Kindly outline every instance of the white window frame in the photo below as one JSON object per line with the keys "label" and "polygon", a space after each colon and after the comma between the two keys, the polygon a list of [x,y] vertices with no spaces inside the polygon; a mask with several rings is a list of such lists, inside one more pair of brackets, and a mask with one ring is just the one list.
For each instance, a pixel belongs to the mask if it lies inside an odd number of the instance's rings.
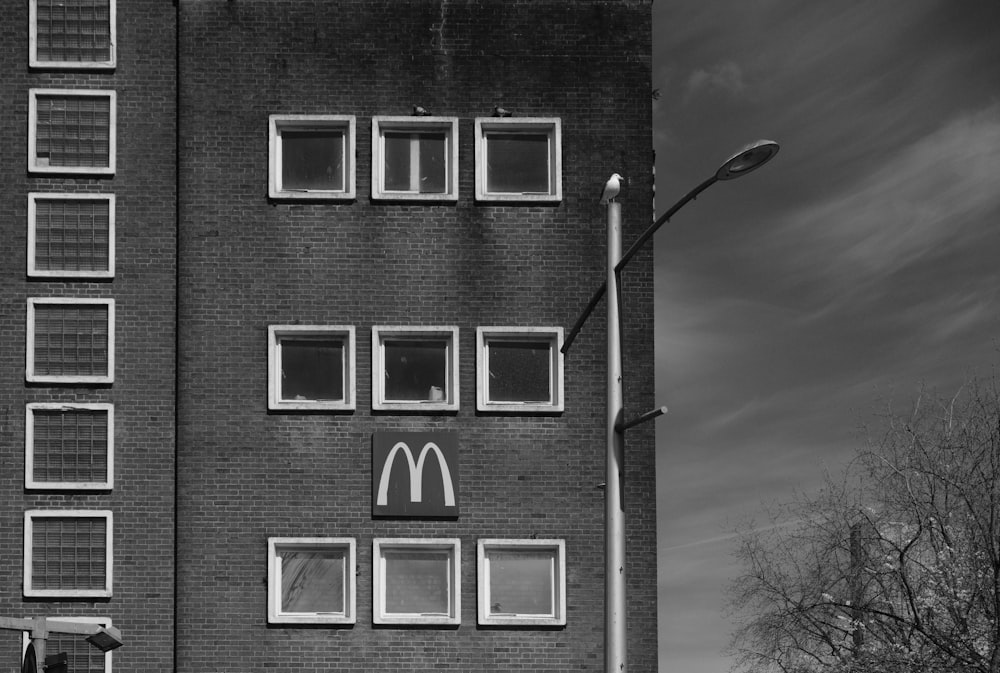
{"label": "white window frame", "polygon": [[[52,278],[86,278],[109,279],[114,277],[115,269],[115,212],[116,202],[114,194],[76,193],[52,193],[30,192],[28,196],[28,243],[27,252],[29,277]],[[91,271],[81,270],[40,270],[35,267],[37,235],[36,229],[37,201],[60,201],[81,201],[85,200],[104,201],[108,202],[108,269]]]}
{"label": "white window frame", "polygon": [[61,69],[84,70],[112,70],[116,67],[117,44],[116,17],[116,0],[109,0],[109,21],[110,59],[106,61],[50,61],[40,60],[37,53],[38,37],[37,8],[37,0],[30,0],[29,5],[29,67],[35,69]]}
{"label": "white window frame", "polygon": [[[271,199],[338,200],[353,200],[356,195],[356,118],[351,115],[283,115],[275,114],[269,116],[269,195]],[[340,130],[344,136],[343,150],[344,164],[344,190],[306,190],[284,189],[281,180],[283,155],[282,132],[286,130]]]}
{"label": "white window frame", "polygon": [[[115,175],[117,146],[116,139],[117,114],[116,112],[116,90],[82,89],[39,89],[31,88],[29,93],[28,142],[27,158],[28,172],[32,174],[69,174],[92,175]],[[94,97],[100,97],[109,99],[109,166],[47,166],[37,165],[37,100],[39,96]]]}
{"label": "white window frame", "polygon": [[[113,488],[114,476],[114,405],[110,403],[27,403],[26,408],[25,439],[25,489],[62,490],[109,490]],[[105,481],[87,482],[57,482],[36,480],[34,474],[34,415],[36,411],[48,411],[46,410],[85,411],[105,411],[107,418],[106,463],[107,472]]]}
{"label": "white window frame", "polygon": [[[479,539],[477,545],[478,624],[482,625],[499,626],[523,625],[546,626],[566,626],[566,588],[565,541],[561,539]],[[540,615],[493,612],[490,591],[490,550],[551,550],[553,554],[552,602],[553,612],[549,615]]]}
{"label": "white window frame", "polygon": [[[475,122],[475,131],[476,201],[509,201],[535,203],[559,203],[562,199],[562,169],[561,118],[526,117],[522,118],[514,118],[476,117]],[[545,132],[549,136],[548,154],[549,188],[548,193],[492,192],[488,190],[487,172],[488,164],[488,135],[492,132],[515,133],[522,132],[536,134]]]}
{"label": "white window frame", "polygon": [[[372,120],[372,173],[371,192],[373,200],[437,201],[455,201],[458,197],[458,118],[451,117],[375,116]],[[445,146],[447,189],[441,193],[421,193],[417,191],[399,191],[386,189],[384,185],[385,169],[384,133],[388,132],[410,132],[418,134],[422,132],[444,132],[446,137]]]}
{"label": "white window frame", "polygon": [[[459,538],[374,538],[373,543],[373,623],[378,624],[399,624],[418,625],[423,624],[446,625],[459,625],[461,616],[461,588],[460,584],[461,544]],[[384,551],[404,549],[427,551],[440,551],[447,555],[449,563],[448,571],[449,579],[449,614],[409,613],[388,613],[385,606],[386,573]]]}
{"label": "white window frame", "polygon": [[[26,510],[24,517],[23,574],[23,593],[24,597],[97,598],[112,597],[113,575],[113,513],[109,510],[37,510]],[[34,589],[32,581],[32,546],[34,519],[39,518],[102,518],[106,519],[105,560],[105,580],[103,589]]]}
{"label": "white window frame", "polygon": [[[276,624],[356,624],[356,543],[354,538],[334,537],[269,537],[268,542],[268,623]],[[344,612],[282,612],[282,584],[280,551],[295,548],[307,550],[327,549],[342,550],[345,556],[344,573]]]}
{"label": "white window frame", "polygon": [[[112,620],[107,618],[99,617],[72,617],[56,616],[48,618],[54,621],[67,622],[81,624],[94,624],[105,628],[113,626]],[[104,673],[112,673],[112,651],[104,652]],[[30,632],[22,632],[22,662],[27,650],[28,645],[31,641],[31,637]],[[47,655],[56,654],[49,649],[46,650]],[[82,640],[83,636],[77,636]]]}
{"label": "white window frame", "polygon": [[[455,411],[459,409],[459,328],[455,326],[403,326],[372,326],[372,409],[379,411],[399,410],[418,411]],[[408,400],[398,401],[386,399],[384,387],[385,374],[384,363],[384,347],[386,340],[429,340],[448,340],[445,377],[448,388],[447,394],[442,401],[424,400]]]}
{"label": "white window frame", "polygon": [[[268,357],[269,361],[268,392],[268,409],[275,410],[351,411],[355,410],[356,365],[355,327],[347,325],[269,325],[268,330]],[[344,399],[340,401],[334,400],[288,400],[282,398],[282,355],[281,340],[286,337],[298,338],[304,340],[313,337],[342,340],[344,345],[342,363]]]}
{"label": "white window frame", "polygon": [[[523,413],[561,413],[564,409],[564,357],[561,350],[563,342],[563,329],[559,327],[533,327],[479,326],[477,332],[477,410],[484,412]],[[550,350],[549,372],[551,399],[547,402],[492,401],[490,397],[489,345],[494,341],[499,342],[508,341],[517,342],[548,343]]]}
{"label": "white window frame", "polygon": [[[52,383],[56,384],[81,383],[110,384],[114,382],[115,360],[115,299],[109,299],[66,297],[32,297],[27,299],[26,358],[26,381],[33,383]],[[103,305],[107,307],[108,335],[107,372],[102,375],[43,375],[35,374],[35,306],[44,305]]]}

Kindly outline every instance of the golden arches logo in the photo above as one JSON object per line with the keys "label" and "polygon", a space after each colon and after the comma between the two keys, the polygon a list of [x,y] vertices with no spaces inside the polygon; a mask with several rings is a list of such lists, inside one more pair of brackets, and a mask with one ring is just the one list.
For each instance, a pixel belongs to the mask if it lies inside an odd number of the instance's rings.
{"label": "golden arches logo", "polygon": [[435,442],[426,442],[415,459],[408,444],[400,440],[393,445],[386,458],[381,471],[376,501],[376,506],[386,506],[388,502],[388,492],[391,470],[396,458],[397,453],[402,452],[405,457],[409,471],[410,502],[415,503],[422,502],[422,478],[426,457],[432,451],[437,457],[443,485],[444,505],[448,507],[455,507],[454,485],[448,464],[442,451]]}

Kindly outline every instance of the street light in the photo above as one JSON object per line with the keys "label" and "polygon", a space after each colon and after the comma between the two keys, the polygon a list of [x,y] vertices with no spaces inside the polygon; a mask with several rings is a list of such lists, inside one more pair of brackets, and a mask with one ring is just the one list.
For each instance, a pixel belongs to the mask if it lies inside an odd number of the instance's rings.
{"label": "street light", "polygon": [[[684,206],[709,187],[719,181],[728,181],[745,175],[761,166],[772,158],[779,151],[779,146],[775,141],[759,140],[741,149],[724,162],[714,174],[689,192],[660,216],[628,249],[614,266],[615,272],[620,272],[648,239],[652,237],[661,226],[667,222]],[[607,290],[607,282],[600,286],[567,336],[561,349],[564,354],[568,351],[583,325]],[[609,219],[611,208],[612,199],[609,203]]]}
{"label": "street light", "polygon": [[619,274],[644,243],[681,208],[714,183],[734,179],[752,172],[774,157],[779,148],[777,142],[761,140],[742,148],[722,164],[715,174],[693,189],[663,214],[622,255],[621,206],[613,197],[607,204],[607,257],[606,280],[594,295],[568,335],[561,350],[565,354],[601,297],[607,292],[607,397],[605,515],[605,673],[625,673],[627,657],[624,490],[624,430],[662,415],[666,410],[665,406],[652,410],[630,421],[624,420],[621,338],[621,324],[619,310]]}
{"label": "street light", "polygon": [[122,638],[120,631],[112,626],[101,627],[96,634],[94,633],[85,639],[93,646],[97,648],[102,652],[106,653],[123,645]]}
{"label": "street light", "polygon": [[0,629],[30,632],[30,643],[22,669],[23,673],[42,673],[45,662],[45,643],[52,632],[87,636],[86,640],[101,651],[106,653],[123,645],[122,634],[118,629],[112,626],[48,619],[44,617],[26,618],[16,618],[0,617]]}

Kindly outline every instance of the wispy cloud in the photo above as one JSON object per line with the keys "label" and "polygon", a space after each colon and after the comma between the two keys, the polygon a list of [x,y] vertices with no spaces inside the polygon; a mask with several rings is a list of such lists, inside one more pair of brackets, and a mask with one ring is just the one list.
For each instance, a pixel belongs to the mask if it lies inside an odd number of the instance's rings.
{"label": "wispy cloud", "polygon": [[[785,228],[774,235],[788,243],[795,238],[796,254],[781,257],[814,274],[819,274],[839,287],[847,285],[860,290],[873,280],[879,280],[921,260],[940,254],[947,247],[974,247],[980,237],[994,232],[981,224],[986,214],[1000,210],[1000,190],[996,189],[996,176],[1000,174],[1000,104],[957,118],[932,133],[884,157],[873,171],[859,176],[855,182],[824,201],[788,215]],[[816,169],[822,171],[822,156]]]}
{"label": "wispy cloud", "polygon": [[730,95],[737,95],[742,93],[746,88],[741,67],[733,61],[725,61],[706,68],[700,68],[693,71],[688,78],[684,95],[688,98],[702,92],[719,92]]}
{"label": "wispy cloud", "polygon": [[[661,553],[676,551],[731,541],[744,535],[747,531],[738,531],[725,534],[703,538],[662,548],[658,551]],[[753,527],[749,531],[761,533],[803,523],[804,519],[799,518],[760,527]]]}

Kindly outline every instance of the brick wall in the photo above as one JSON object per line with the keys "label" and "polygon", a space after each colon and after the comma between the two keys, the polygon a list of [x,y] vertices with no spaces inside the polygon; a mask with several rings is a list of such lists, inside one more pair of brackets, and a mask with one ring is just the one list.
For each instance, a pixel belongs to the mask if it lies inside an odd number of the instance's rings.
{"label": "brick wall", "polygon": [[[650,222],[650,3],[622,1],[396,1],[180,0],[179,369],[177,665],[183,671],[258,671],[286,665],[307,670],[601,670],[603,645],[604,319],[600,308],[566,357],[566,412],[553,416],[486,415],[475,412],[475,327],[482,325],[560,326],[569,329],[604,275],[605,213],[596,201],[604,181],[614,170],[632,179],[623,199],[627,242]],[[344,628],[268,627],[266,613],[268,536],[346,536],[358,539],[358,623]],[[568,624],[560,628],[481,628],[476,625],[476,539],[533,537],[566,539]],[[380,628],[372,625],[372,541],[374,537],[456,537],[461,539],[461,625],[456,628]],[[478,204],[474,201],[473,122],[499,105],[519,115],[561,118],[564,198],[558,205]],[[267,326],[295,324],[354,324],[358,334],[357,410],[350,414],[267,412]],[[371,438],[373,431],[456,431],[461,451],[461,516],[456,520],[374,520],[371,514]],[[373,203],[370,197],[372,116],[409,114],[414,104],[459,120],[459,199],[447,204]],[[357,116],[357,198],[350,202],[280,202],[267,199],[268,118],[270,114],[345,114]],[[371,412],[371,325],[457,325],[460,330],[460,410],[449,414]],[[654,453],[651,427],[629,432],[628,449],[630,669],[651,672],[656,666]],[[631,262],[624,284],[627,406],[634,413],[653,407],[652,258],[649,250]]]}
{"label": "brick wall", "polygon": [[[0,69],[4,72],[0,105],[4,121],[0,134],[0,336],[0,554],[0,611],[5,616],[101,616],[122,628],[129,646],[114,656],[117,670],[170,670],[173,665],[175,290],[176,210],[175,141],[175,8],[163,0],[129,0],[118,2],[117,66],[113,71],[35,70],[28,67],[28,1],[6,3],[0,27]],[[75,600],[25,599],[22,593],[23,516],[28,509],[107,509],[114,514],[114,582],[112,598]],[[115,406],[115,478],[111,491],[86,492],[25,490],[25,404],[32,402],[112,402]],[[117,172],[111,177],[37,176],[26,171],[29,88],[108,88],[117,91]],[[113,297],[117,309],[114,383],[110,385],[25,384],[26,299],[30,297]],[[27,279],[27,196],[29,192],[115,193],[117,201],[117,270],[112,280]],[[20,633],[0,631],[0,660],[3,670],[12,670],[20,655]]]}

